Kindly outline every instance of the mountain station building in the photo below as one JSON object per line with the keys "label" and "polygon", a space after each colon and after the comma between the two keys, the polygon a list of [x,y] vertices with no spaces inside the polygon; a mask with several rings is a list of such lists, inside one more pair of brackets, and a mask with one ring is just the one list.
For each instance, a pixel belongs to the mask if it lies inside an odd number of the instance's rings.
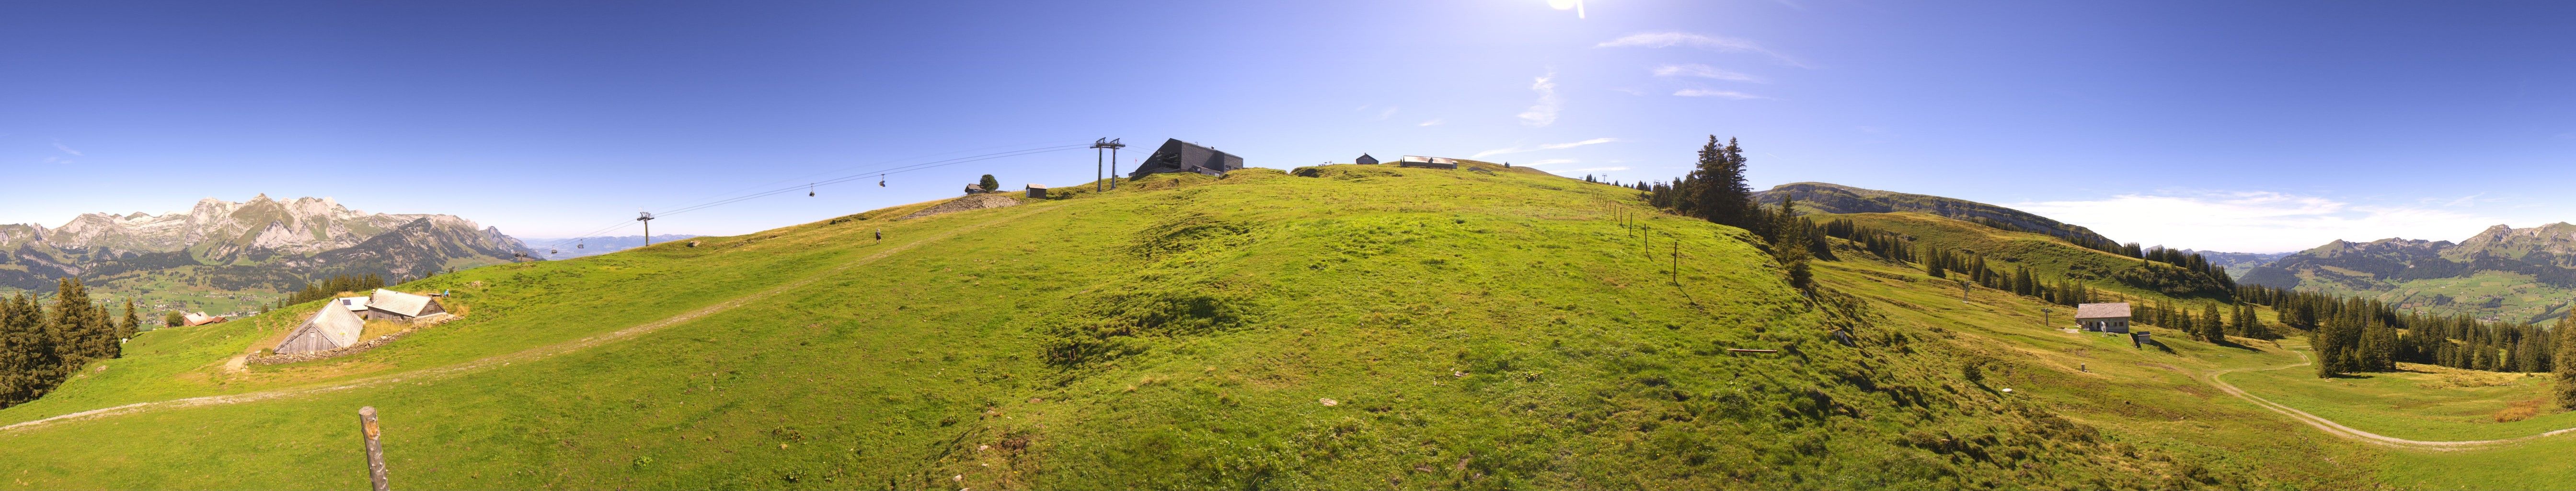
{"label": "mountain station building", "polygon": [[1130,175],[1130,179],[1141,178],[1148,174],[1190,172],[1213,176],[1221,176],[1230,171],[1243,168],[1243,158],[1203,146],[1169,138],[1165,143],[1152,154]]}

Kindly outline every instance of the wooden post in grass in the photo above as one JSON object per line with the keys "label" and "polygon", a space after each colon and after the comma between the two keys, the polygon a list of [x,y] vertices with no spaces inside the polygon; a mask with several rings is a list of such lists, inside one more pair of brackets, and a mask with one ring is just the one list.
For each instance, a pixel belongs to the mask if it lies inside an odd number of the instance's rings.
{"label": "wooden post in grass", "polygon": [[389,487],[386,466],[384,461],[380,439],[380,431],[375,408],[368,406],[360,408],[359,413],[370,479],[373,491],[388,491]]}
{"label": "wooden post in grass", "polygon": [[1678,279],[1678,254],[1679,242],[1678,237],[1674,237],[1675,241],[1673,244],[1672,257],[1672,281],[1676,286],[1680,286]]}

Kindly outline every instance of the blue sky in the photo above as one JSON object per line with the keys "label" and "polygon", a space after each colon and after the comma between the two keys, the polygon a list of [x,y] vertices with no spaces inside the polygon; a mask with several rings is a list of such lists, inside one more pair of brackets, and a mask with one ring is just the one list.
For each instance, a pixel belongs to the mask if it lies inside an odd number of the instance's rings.
{"label": "blue sky", "polygon": [[[1707,135],[1742,138],[1758,187],[1806,180],[1956,197],[2027,208],[2129,241],[2216,250],[2292,251],[2339,238],[2461,238],[2494,223],[2522,226],[2576,219],[2576,49],[2576,9],[2547,3],[1627,1],[1510,0],[1273,2],[559,3],[11,4],[0,11],[0,159],[0,223],[60,224],[79,212],[179,211],[200,198],[327,196],[364,211],[458,214],[524,237],[568,236],[619,223],[639,209],[670,210],[731,194],[939,158],[1118,137],[1145,150],[1169,137],[1215,145],[1261,167],[1287,168],[1372,154],[1475,157],[1631,181],[1680,176]],[[833,186],[691,212],[656,222],[656,232],[741,233],[948,195],[985,172],[1009,183],[1075,184],[1092,178],[1091,152],[1066,151],[948,166]]]}

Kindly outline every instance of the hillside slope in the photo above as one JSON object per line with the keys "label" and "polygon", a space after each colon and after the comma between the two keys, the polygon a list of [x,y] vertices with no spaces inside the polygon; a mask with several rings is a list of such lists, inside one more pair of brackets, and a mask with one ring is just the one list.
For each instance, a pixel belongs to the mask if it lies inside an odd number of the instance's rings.
{"label": "hillside slope", "polygon": [[2169,297],[2178,298],[2226,298],[2230,290],[2214,278],[2162,262],[2152,262],[2077,246],[2060,238],[2042,234],[2007,230],[1928,214],[1907,212],[1812,215],[1812,221],[1848,220],[1860,226],[1897,233],[1917,244],[1988,258],[1988,268],[2010,275],[2015,268],[2026,268],[2041,278],[2069,278],[2135,298]]}
{"label": "hillside slope", "polygon": [[[1685,218],[1648,218],[1649,236],[1610,218],[1644,211],[1631,190],[1519,172],[1335,166],[1289,174],[1251,169],[1224,178],[1157,177],[1116,192],[893,222],[907,210],[885,210],[755,234],[578,259],[473,269],[400,287],[457,291],[467,318],[351,358],[226,372],[220,360],[272,339],[312,304],[273,319],[150,333],[48,398],[0,412],[10,423],[178,397],[233,395],[0,430],[0,472],[22,487],[341,488],[363,486],[354,459],[350,412],[365,404],[382,409],[397,484],[428,488],[637,487],[1151,488],[1342,487],[1451,488],[1764,488],[2148,487],[2258,479],[2192,463],[2189,454],[2131,443],[1963,376],[1961,352],[1846,296],[1812,301],[1783,283],[1774,264],[1735,230]],[[1836,342],[1835,328],[1856,333],[1856,345]]]}
{"label": "hillside slope", "polygon": [[2117,244],[2110,239],[2082,226],[2070,224],[2016,209],[1955,198],[1867,189],[1820,182],[1802,182],[1780,185],[1753,194],[1758,203],[1775,206],[1784,198],[1793,196],[1802,212],[1833,214],[1914,212],[2041,233],[2087,244]]}

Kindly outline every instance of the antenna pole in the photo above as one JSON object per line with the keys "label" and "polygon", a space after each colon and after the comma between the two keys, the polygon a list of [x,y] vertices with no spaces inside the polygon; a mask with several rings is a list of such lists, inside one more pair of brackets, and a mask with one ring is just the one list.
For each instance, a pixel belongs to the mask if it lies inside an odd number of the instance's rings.
{"label": "antenna pole", "polygon": [[635,220],[643,222],[644,230],[644,245],[649,247],[651,238],[649,227],[650,221],[655,218],[650,212],[639,212],[639,216]]}

